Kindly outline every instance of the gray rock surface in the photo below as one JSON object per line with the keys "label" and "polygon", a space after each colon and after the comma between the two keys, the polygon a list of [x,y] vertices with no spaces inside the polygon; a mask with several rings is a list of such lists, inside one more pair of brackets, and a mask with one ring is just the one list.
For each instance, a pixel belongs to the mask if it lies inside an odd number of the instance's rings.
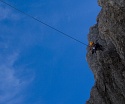
{"label": "gray rock surface", "polygon": [[102,8],[97,18],[97,24],[90,28],[90,31],[88,35],[88,41],[92,41],[97,42],[102,45],[104,50],[102,52],[101,50],[96,52],[95,54],[91,54],[91,52],[88,46],[87,51],[88,49],[87,56],[87,60],[89,64],[90,68],[94,74],[95,82],[95,84],[91,91],[90,98],[86,103],[87,104],[125,104],[125,0],[98,0],[98,3]]}

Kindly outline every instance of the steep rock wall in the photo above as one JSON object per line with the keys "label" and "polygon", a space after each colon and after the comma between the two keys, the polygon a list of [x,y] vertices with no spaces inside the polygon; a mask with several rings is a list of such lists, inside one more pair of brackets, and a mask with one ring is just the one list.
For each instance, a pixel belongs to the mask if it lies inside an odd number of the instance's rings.
{"label": "steep rock wall", "polygon": [[95,84],[91,92],[90,99],[85,103],[88,104],[125,104],[125,0],[98,0],[98,3],[102,8],[97,18],[97,24],[90,28],[90,31],[88,35],[88,41],[94,41],[94,42],[98,41],[98,43],[102,45],[104,49],[103,51],[98,51],[94,54],[91,54],[91,51],[90,51],[88,46],[87,51],[88,49],[87,56],[87,60],[89,64],[91,70],[93,71],[95,80]]}

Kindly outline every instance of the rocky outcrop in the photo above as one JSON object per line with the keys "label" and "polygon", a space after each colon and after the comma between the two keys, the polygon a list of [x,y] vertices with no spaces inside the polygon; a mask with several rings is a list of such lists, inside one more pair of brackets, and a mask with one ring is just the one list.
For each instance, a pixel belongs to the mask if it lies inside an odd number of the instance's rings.
{"label": "rocky outcrop", "polygon": [[97,18],[97,24],[90,28],[90,31],[88,35],[88,41],[92,41],[97,42],[102,45],[104,50],[102,52],[101,50],[96,52],[95,54],[91,54],[91,52],[88,46],[87,59],[91,70],[93,71],[95,80],[95,84],[91,91],[90,98],[86,103],[87,104],[125,104],[125,0],[98,0],[98,3],[102,8]]}

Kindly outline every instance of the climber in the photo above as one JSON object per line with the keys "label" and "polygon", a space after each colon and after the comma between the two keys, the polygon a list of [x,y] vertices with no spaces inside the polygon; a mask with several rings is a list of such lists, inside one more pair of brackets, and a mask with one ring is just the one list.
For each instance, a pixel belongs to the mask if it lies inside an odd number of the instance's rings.
{"label": "climber", "polygon": [[92,52],[92,54],[97,52],[96,51],[95,43],[91,41],[89,44],[90,49]]}
{"label": "climber", "polygon": [[94,52],[95,54],[97,50],[102,50],[103,51],[102,45],[98,44],[100,43],[95,43],[91,41],[89,44],[90,50],[92,50],[92,55]]}

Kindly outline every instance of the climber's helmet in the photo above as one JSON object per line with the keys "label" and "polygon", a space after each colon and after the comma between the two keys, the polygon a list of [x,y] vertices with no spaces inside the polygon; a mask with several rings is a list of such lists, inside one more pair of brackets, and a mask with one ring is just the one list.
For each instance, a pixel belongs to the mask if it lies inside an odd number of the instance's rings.
{"label": "climber's helmet", "polygon": [[93,46],[94,44],[94,42],[90,41],[89,44],[89,46]]}

